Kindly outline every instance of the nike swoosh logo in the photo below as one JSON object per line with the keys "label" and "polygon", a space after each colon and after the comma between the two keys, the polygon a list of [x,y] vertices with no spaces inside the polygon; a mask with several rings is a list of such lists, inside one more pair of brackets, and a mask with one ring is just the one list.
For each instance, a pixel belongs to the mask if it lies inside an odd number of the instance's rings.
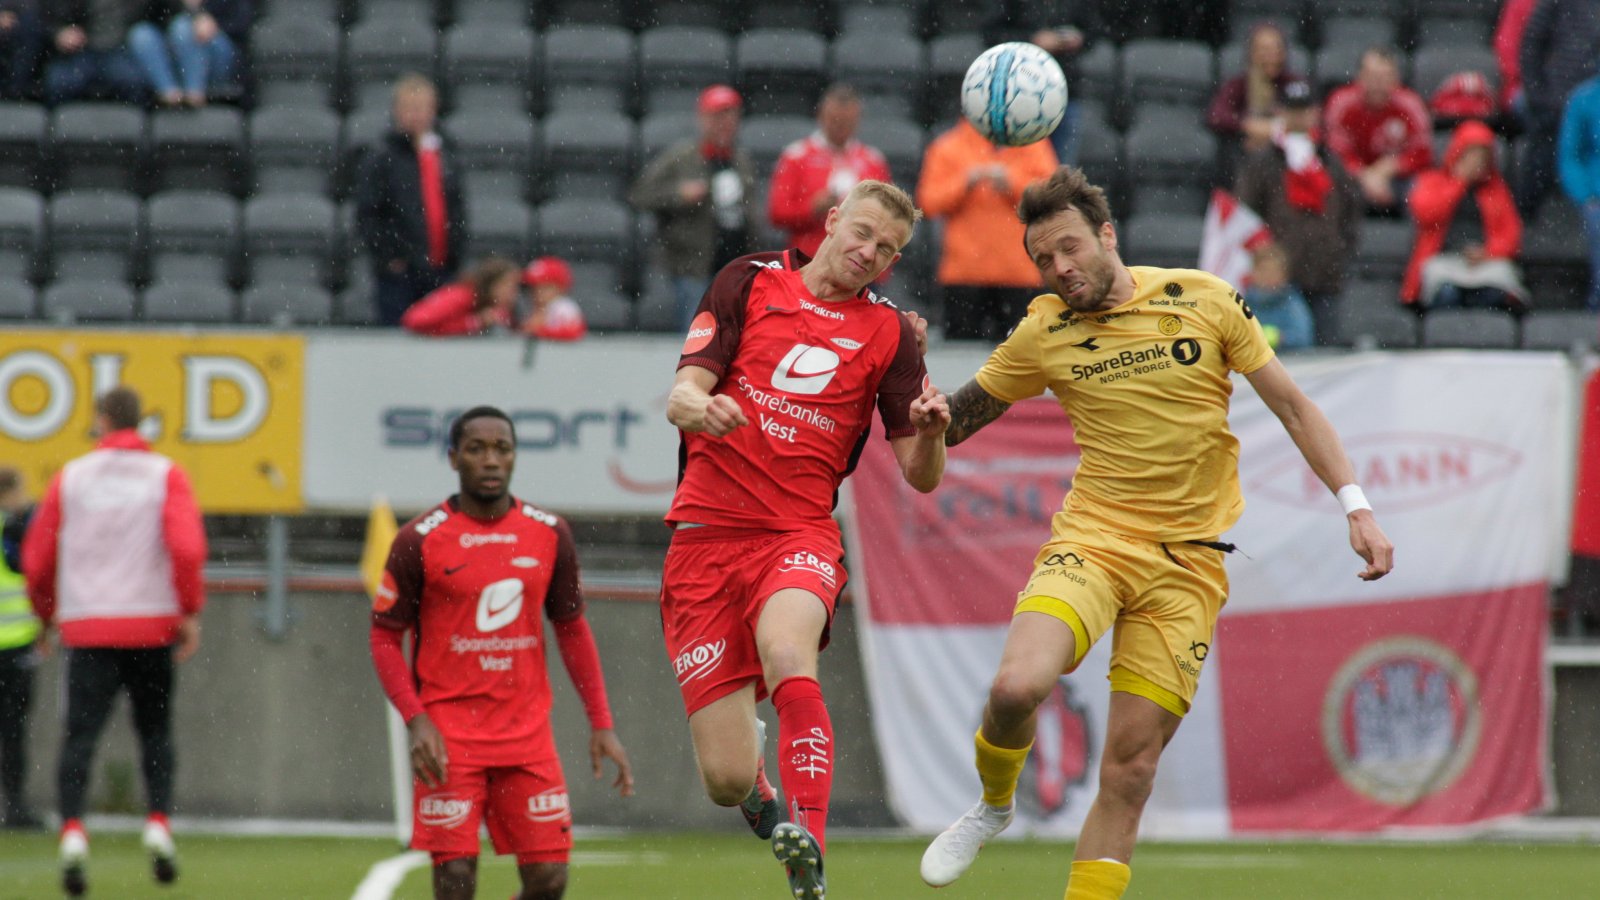
{"label": "nike swoosh logo", "polygon": [[445,575],[452,575],[465,568],[468,564],[462,564],[454,567],[448,567],[443,570]]}

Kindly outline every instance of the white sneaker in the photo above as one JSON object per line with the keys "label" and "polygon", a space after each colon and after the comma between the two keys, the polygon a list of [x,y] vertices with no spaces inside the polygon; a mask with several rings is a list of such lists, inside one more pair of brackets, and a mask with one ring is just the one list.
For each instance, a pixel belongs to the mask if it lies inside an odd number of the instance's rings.
{"label": "white sneaker", "polygon": [[60,860],[64,865],[76,863],[80,864],[87,860],[89,851],[87,836],[83,831],[74,828],[62,832],[60,839],[59,850]]}
{"label": "white sneaker", "polygon": [[950,884],[962,875],[975,860],[984,843],[1001,833],[1014,819],[1014,805],[1003,808],[991,807],[981,801],[946,830],[934,839],[924,854],[920,868],[921,877],[929,886],[940,887]]}
{"label": "white sneaker", "polygon": [[142,832],[142,845],[151,856],[152,876],[158,883],[169,884],[176,880],[177,876],[175,843],[168,826],[157,821],[147,821]]}

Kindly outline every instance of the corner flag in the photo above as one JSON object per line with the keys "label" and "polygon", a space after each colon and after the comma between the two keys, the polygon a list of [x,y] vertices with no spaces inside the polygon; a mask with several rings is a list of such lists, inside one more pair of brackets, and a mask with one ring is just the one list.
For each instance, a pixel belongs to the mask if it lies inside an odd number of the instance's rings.
{"label": "corner flag", "polygon": [[1219,189],[1213,191],[1205,217],[1198,268],[1216,275],[1241,290],[1252,267],[1251,252],[1271,239],[1271,232],[1257,214],[1228,192]]}

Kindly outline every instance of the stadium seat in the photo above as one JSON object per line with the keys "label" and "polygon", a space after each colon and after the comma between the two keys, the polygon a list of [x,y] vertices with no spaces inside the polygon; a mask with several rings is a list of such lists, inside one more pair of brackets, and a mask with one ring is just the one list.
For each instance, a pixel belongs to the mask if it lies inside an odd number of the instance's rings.
{"label": "stadium seat", "polygon": [[334,174],[339,157],[340,120],[332,111],[322,107],[294,106],[261,109],[252,114],[249,121],[250,151],[254,193],[284,193],[295,192],[330,194],[335,186]]}
{"label": "stadium seat", "polygon": [[700,88],[672,86],[671,85],[659,87],[645,85],[642,106],[642,114],[646,117],[658,114],[685,115],[692,117],[696,116]]}
{"label": "stadium seat", "polygon": [[636,60],[636,41],[632,34],[619,27],[607,25],[560,25],[550,28],[544,35],[542,80],[546,85],[569,84],[588,84],[609,85],[625,90],[632,90],[637,75]]}
{"label": "stadium seat", "polygon": [[546,0],[537,4],[540,14],[545,17],[544,24],[548,26],[599,26],[619,28],[628,26],[632,17],[625,0]]}
{"label": "stadium seat", "polygon": [[331,103],[338,75],[340,55],[340,31],[333,21],[319,16],[297,15],[279,11],[257,22],[251,32],[251,63],[254,76],[260,83],[258,100],[265,106],[309,97],[323,104]]}
{"label": "stadium seat", "polygon": [[1079,76],[1072,88],[1076,95],[1111,102],[1118,97],[1121,72],[1121,58],[1116,45],[1103,39],[1080,57],[1078,64]]}
{"label": "stadium seat", "polygon": [[830,34],[834,25],[832,10],[827,8],[829,4],[823,2],[797,3],[792,0],[757,0],[740,4],[745,10],[744,30],[778,29],[801,31],[819,34]]}
{"label": "stadium seat", "polygon": [[751,156],[762,180],[769,179],[780,155],[789,144],[810,134],[816,128],[814,119],[808,116],[796,115],[764,115],[748,117],[744,122],[740,135],[740,144]]}
{"label": "stadium seat", "polygon": [[11,187],[0,187],[0,279],[33,281],[39,273],[39,254],[44,245],[46,229],[45,201],[39,194],[23,188]]}
{"label": "stadium seat", "polygon": [[896,32],[882,33],[854,32],[841,37],[832,44],[832,72],[836,78],[848,82],[865,93],[904,93],[908,86],[921,84],[927,75],[927,61],[923,43],[908,34]]}
{"label": "stadium seat", "polygon": [[539,245],[537,255],[557,255],[572,263],[587,261],[607,261],[627,267],[632,264],[634,253],[634,228],[632,216],[627,208],[614,201],[572,198],[553,200],[539,207],[536,225]]}
{"label": "stadium seat", "polygon": [[122,191],[84,189],[60,192],[52,198],[49,210],[49,233],[51,267],[56,279],[130,280],[135,273],[135,254],[139,246],[140,228],[140,206],[136,196]]}
{"label": "stadium seat", "polygon": [[352,191],[362,160],[367,152],[383,140],[392,128],[391,115],[389,109],[366,109],[345,117],[341,134],[341,144],[335,182],[336,186],[334,196],[343,198]]}
{"label": "stadium seat", "polygon": [[980,36],[972,33],[958,33],[935,37],[927,43],[928,68],[920,117],[925,125],[941,122],[957,113],[960,87],[967,69],[984,48]]}
{"label": "stadium seat", "polygon": [[581,115],[590,114],[631,117],[628,99],[628,91],[619,85],[607,85],[576,83],[550,85],[547,89],[544,103],[546,115],[551,116],[564,113]]}
{"label": "stadium seat", "polygon": [[1533,293],[1533,306],[1540,310],[1582,307],[1589,282],[1588,259],[1582,221],[1576,208],[1563,196],[1552,196],[1545,201],[1535,219],[1525,225],[1521,261],[1528,286]]}
{"label": "stadium seat", "polygon": [[532,4],[523,0],[458,0],[454,4],[454,24],[458,26],[465,24],[485,24],[509,28],[528,25]]}
{"label": "stadium seat", "polygon": [[1393,46],[1399,41],[1395,21],[1385,17],[1355,16],[1337,16],[1322,20],[1321,31],[1323,45],[1374,46]]}
{"label": "stadium seat", "polygon": [[635,308],[636,327],[640,330],[650,332],[676,332],[678,327],[675,296],[670,279],[663,273],[651,269],[644,273],[639,300]]}
{"label": "stadium seat", "polygon": [[371,106],[388,107],[394,81],[403,74],[415,72],[432,77],[439,35],[430,23],[413,19],[370,18],[363,20],[348,32],[346,47],[346,66],[351,94],[350,108],[361,109]]}
{"label": "stadium seat", "polygon": [[535,152],[536,142],[534,120],[519,111],[491,109],[465,109],[448,117],[442,127],[451,139],[467,191],[473,200],[487,196],[499,196],[511,199],[522,199],[529,195],[531,184],[538,180]]}
{"label": "stadium seat", "polygon": [[139,173],[145,141],[145,115],[140,109],[116,103],[75,103],[56,108],[51,124],[50,152],[56,189],[73,188],[95,188],[136,191],[141,188]]}
{"label": "stadium seat", "polygon": [[474,256],[499,255],[521,266],[529,257],[530,237],[533,230],[533,217],[531,208],[518,197],[490,198],[474,198],[468,205],[468,231]]}
{"label": "stadium seat", "polygon": [[648,4],[638,25],[643,30],[659,27],[678,26],[683,27],[725,29],[729,26],[729,17],[719,3],[696,0],[666,0],[662,2]]}
{"label": "stadium seat", "polygon": [[1119,235],[1120,240],[1126,242],[1125,259],[1144,265],[1178,268],[1193,268],[1197,266],[1203,226],[1202,215],[1161,212],[1141,212],[1128,218]]}
{"label": "stadium seat", "polygon": [[907,118],[891,116],[872,107],[862,117],[858,136],[861,141],[878,149],[885,156],[895,183],[913,186],[919,177],[922,153],[929,140],[925,131],[915,122]]}
{"label": "stadium seat", "polygon": [[377,324],[370,267],[366,259],[362,259],[350,269],[348,283],[338,295],[335,304],[335,320],[338,324],[352,326],[369,326]]}
{"label": "stadium seat", "polygon": [[1424,20],[1439,18],[1469,19],[1494,24],[1502,6],[1501,0],[1414,0],[1416,16]]}
{"label": "stadium seat", "polygon": [[916,19],[919,13],[913,4],[898,5],[879,5],[863,3],[854,3],[841,7],[838,14],[841,37],[853,34],[876,35],[902,35],[915,37],[917,32]]}
{"label": "stadium seat", "polygon": [[1362,310],[1354,310],[1344,305],[1336,309],[1337,333],[1332,340],[1320,341],[1326,344],[1352,345],[1360,349],[1409,349],[1418,346],[1419,321],[1415,313],[1396,304]]}
{"label": "stadium seat", "polygon": [[57,281],[41,293],[41,316],[65,325],[80,322],[127,322],[135,319],[136,299],[134,292],[121,280],[73,279]]}
{"label": "stadium seat", "polygon": [[341,21],[346,8],[356,5],[348,0],[271,0],[265,7],[265,11],[276,17],[284,17],[289,16],[315,19],[332,23]]}
{"label": "stadium seat", "polygon": [[651,112],[642,120],[640,128],[640,161],[644,166],[666,149],[681,140],[698,137],[697,119],[692,112],[668,112]]}
{"label": "stadium seat", "polygon": [[1543,311],[1535,309],[1522,318],[1521,346],[1525,349],[1570,351],[1579,348],[1600,349],[1600,313],[1583,310],[1553,310]]}
{"label": "stadium seat", "polygon": [[1350,270],[1357,277],[1397,281],[1401,278],[1414,247],[1414,227],[1410,219],[1381,219],[1367,218],[1361,224],[1359,245]]}
{"label": "stadium seat", "polygon": [[776,28],[757,28],[741,34],[736,44],[735,55],[739,86],[745,98],[747,112],[762,115],[811,115],[824,84],[827,61],[827,46],[823,38],[814,32]]}
{"label": "stadium seat", "polygon": [[1106,191],[1115,208],[1120,208],[1126,194],[1125,186],[1126,174],[1123,160],[1122,139],[1104,120],[1087,116],[1080,120],[1077,137],[1079,165],[1092,181]]}
{"label": "stadium seat", "polygon": [[[360,23],[375,21],[395,21],[416,22],[432,26],[436,21],[435,4],[430,0],[354,0],[352,5],[357,7],[355,19]],[[470,5],[470,0],[462,5]]]}
{"label": "stadium seat", "polygon": [[[441,82],[452,109],[465,110],[484,107],[530,109],[530,89],[535,66],[537,43],[532,29],[513,23],[474,20],[453,27],[446,34],[442,46]],[[477,5],[469,3],[461,5],[468,10]]]}
{"label": "stadium seat", "polygon": [[1516,321],[1508,314],[1494,310],[1472,309],[1432,309],[1422,319],[1422,347],[1432,348],[1511,349],[1517,346]]}
{"label": "stadium seat", "polygon": [[1447,18],[1424,18],[1417,22],[1414,42],[1417,48],[1446,48],[1487,50],[1491,43],[1492,22],[1451,17]]}
{"label": "stadium seat", "polygon": [[585,196],[621,198],[632,179],[635,161],[636,127],[632,120],[618,114],[588,114],[580,112],[565,112],[550,116],[544,122],[542,133],[543,157],[549,173],[548,187],[551,196]]}
{"label": "stadium seat", "polygon": [[1209,101],[1216,87],[1213,55],[1209,47],[1197,41],[1166,39],[1144,38],[1131,41],[1123,47],[1121,84],[1127,98],[1135,107],[1152,102],[1190,105],[1200,109]]}
{"label": "stadium seat", "polygon": [[213,104],[201,110],[160,111],[151,117],[150,160],[150,190],[209,189],[242,195],[246,189],[245,171],[244,121],[239,109]]}
{"label": "stadium seat", "polygon": [[1132,198],[1135,211],[1161,210],[1202,213],[1209,197],[1216,154],[1215,137],[1200,125],[1199,109],[1184,106],[1148,105],[1138,110],[1125,142],[1128,185],[1136,193]]}
{"label": "stadium seat", "polygon": [[1486,46],[1473,46],[1442,44],[1426,44],[1412,56],[1412,76],[1408,83],[1426,99],[1450,76],[1458,72],[1475,71],[1484,77],[1497,98],[1499,94],[1498,64],[1493,52]]}
{"label": "stadium seat", "polygon": [[44,107],[38,104],[15,102],[0,103],[0,187],[13,187],[35,189],[44,186],[40,164],[43,158],[42,151],[47,145],[48,133],[48,118]]}
{"label": "stadium seat", "polygon": [[608,261],[579,261],[571,264],[573,279],[573,297],[578,300],[590,329],[615,331],[631,329],[634,325],[635,312],[633,302],[626,296],[622,271],[615,263]]}
{"label": "stadium seat", "polygon": [[226,285],[204,281],[163,281],[154,284],[144,292],[142,305],[144,321],[170,323],[219,324],[234,322],[235,318],[235,296]]}
{"label": "stadium seat", "polygon": [[21,279],[0,276],[0,320],[27,320],[37,317],[36,294],[32,285]]}
{"label": "stadium seat", "polygon": [[241,296],[241,321],[246,324],[267,325],[283,328],[299,325],[327,325],[335,322],[333,296],[318,286],[299,285],[292,287],[268,285],[249,288]]}
{"label": "stadium seat", "polygon": [[315,194],[259,195],[248,201],[243,212],[243,261],[247,269],[245,280],[247,284],[330,284],[333,276],[332,264],[335,247],[335,210],[331,201]]}
{"label": "stadium seat", "polygon": [[220,284],[233,282],[238,248],[239,208],[233,197],[220,192],[194,191],[169,191],[155,195],[146,203],[148,272],[152,282],[208,282]]}
{"label": "stadium seat", "polygon": [[[1383,315],[1400,308],[1397,282],[1382,280],[1352,279],[1345,283],[1333,315],[1334,329],[1332,333],[1318,334],[1318,342],[1323,345],[1350,346],[1363,336],[1372,334],[1373,323],[1386,321]],[[1415,332],[1415,315],[1408,310],[1403,311],[1412,318],[1410,331]],[[1414,333],[1410,343],[1415,344]]]}
{"label": "stadium seat", "polygon": [[650,89],[673,87],[700,89],[710,84],[728,83],[733,80],[732,43],[723,31],[713,28],[677,26],[662,26],[647,30],[640,36],[638,48],[639,84]]}
{"label": "stadium seat", "polygon": [[[1225,45],[1218,50],[1216,57],[1219,82],[1243,73],[1248,63],[1247,55],[1248,50],[1246,41],[1242,39]],[[1312,70],[1312,56],[1305,47],[1297,43],[1291,43],[1287,49],[1287,70],[1303,77],[1310,77]]]}

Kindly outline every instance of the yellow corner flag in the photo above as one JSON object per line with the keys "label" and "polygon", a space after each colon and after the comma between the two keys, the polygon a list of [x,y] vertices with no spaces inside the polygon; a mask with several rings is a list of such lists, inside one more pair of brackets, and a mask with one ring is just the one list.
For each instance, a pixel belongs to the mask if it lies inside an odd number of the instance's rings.
{"label": "yellow corner flag", "polygon": [[398,533],[398,525],[395,515],[386,498],[378,494],[374,498],[369,514],[364,545],[360,562],[360,572],[363,583],[370,598],[375,598],[380,585],[391,546]]}

